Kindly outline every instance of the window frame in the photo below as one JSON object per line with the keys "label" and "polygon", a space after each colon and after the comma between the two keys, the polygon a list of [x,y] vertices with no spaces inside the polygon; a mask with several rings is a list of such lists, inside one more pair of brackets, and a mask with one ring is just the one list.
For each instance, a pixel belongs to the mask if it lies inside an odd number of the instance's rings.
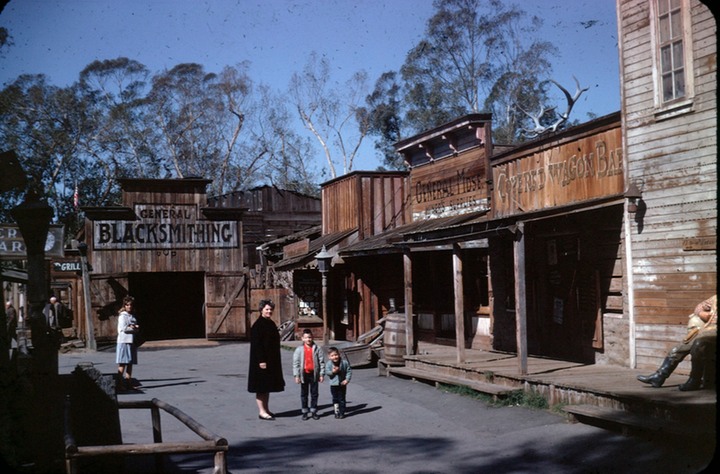
{"label": "window frame", "polygon": [[694,100],[694,78],[692,40],[692,27],[690,9],[690,0],[680,0],[681,19],[682,29],[683,75],[685,83],[685,92],[683,96],[665,101],[663,95],[663,82],[661,49],[659,8],[658,1],[669,1],[667,0],[651,0],[650,5],[651,35],[655,114],[657,119],[669,118],[692,111]]}

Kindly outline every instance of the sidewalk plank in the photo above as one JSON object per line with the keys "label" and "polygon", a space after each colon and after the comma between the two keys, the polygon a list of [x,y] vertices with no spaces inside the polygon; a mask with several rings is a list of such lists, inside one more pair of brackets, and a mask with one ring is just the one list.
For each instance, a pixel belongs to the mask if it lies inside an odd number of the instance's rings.
{"label": "sidewalk plank", "polygon": [[399,375],[415,379],[424,380],[451,385],[467,387],[479,392],[493,396],[494,399],[506,397],[513,393],[522,391],[522,388],[515,388],[453,376],[433,372],[424,370],[406,367],[388,367],[388,375]]}

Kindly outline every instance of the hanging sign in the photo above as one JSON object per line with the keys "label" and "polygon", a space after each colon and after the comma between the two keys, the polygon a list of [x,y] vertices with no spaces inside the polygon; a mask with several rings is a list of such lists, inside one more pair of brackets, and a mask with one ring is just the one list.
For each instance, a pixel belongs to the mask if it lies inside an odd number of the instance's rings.
{"label": "hanging sign", "polygon": [[[26,247],[22,235],[18,226],[14,224],[0,224],[0,258],[7,259],[25,259],[27,256]],[[48,233],[44,250],[46,257],[63,257],[64,225],[51,224]]]}

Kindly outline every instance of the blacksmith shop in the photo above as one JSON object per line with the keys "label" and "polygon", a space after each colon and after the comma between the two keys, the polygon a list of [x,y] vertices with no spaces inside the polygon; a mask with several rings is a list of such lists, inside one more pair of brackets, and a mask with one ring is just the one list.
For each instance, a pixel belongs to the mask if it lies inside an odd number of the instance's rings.
{"label": "blacksmith shop", "polygon": [[[270,240],[320,223],[320,200],[266,186],[243,193],[208,199],[206,189],[211,180],[191,178],[187,179],[121,179],[122,205],[111,207],[82,208],[86,216],[85,238],[87,259],[92,269],[89,276],[94,331],[98,341],[114,340],[117,321],[116,314],[123,297],[128,294],[134,297],[144,340],[192,338],[227,339],[245,339],[254,316],[257,296],[251,290],[263,287],[263,273],[252,264],[259,259],[255,253],[261,237]],[[279,219],[273,214],[289,215],[296,209],[294,219]],[[85,332],[84,321],[76,321],[81,334]]]}

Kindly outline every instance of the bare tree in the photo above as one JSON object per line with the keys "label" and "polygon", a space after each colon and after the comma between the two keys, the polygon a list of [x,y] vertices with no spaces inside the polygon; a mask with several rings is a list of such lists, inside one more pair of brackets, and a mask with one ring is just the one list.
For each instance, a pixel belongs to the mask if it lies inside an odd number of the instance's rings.
{"label": "bare tree", "polygon": [[206,73],[200,64],[181,64],[154,77],[153,86],[148,99],[161,146],[156,145],[156,149],[177,177],[196,176],[213,177],[212,191],[219,194],[227,191],[226,179],[230,174],[251,176],[256,160],[248,161],[237,153],[238,139],[245,121],[244,105],[251,90],[251,83],[244,71],[245,65],[241,69],[226,67],[220,75]]}
{"label": "bare tree", "polygon": [[291,126],[291,114],[287,107],[287,103],[284,97],[272,93],[268,87],[262,85],[258,90],[260,98],[250,128],[251,142],[256,143],[258,148],[265,151],[268,155],[263,175],[270,180],[273,185],[308,195],[317,196],[319,192],[317,176],[308,157],[312,157],[314,152],[311,137],[304,137],[296,133]]}
{"label": "bare tree", "polygon": [[360,105],[368,92],[367,75],[364,71],[356,72],[342,88],[331,84],[330,65],[326,58],[318,57],[317,53],[312,52],[302,72],[293,74],[290,84],[290,94],[301,121],[316,139],[323,151],[331,178],[337,177],[336,164],[342,164],[342,175],[351,171],[358,151],[369,130],[369,117],[366,109]]}

